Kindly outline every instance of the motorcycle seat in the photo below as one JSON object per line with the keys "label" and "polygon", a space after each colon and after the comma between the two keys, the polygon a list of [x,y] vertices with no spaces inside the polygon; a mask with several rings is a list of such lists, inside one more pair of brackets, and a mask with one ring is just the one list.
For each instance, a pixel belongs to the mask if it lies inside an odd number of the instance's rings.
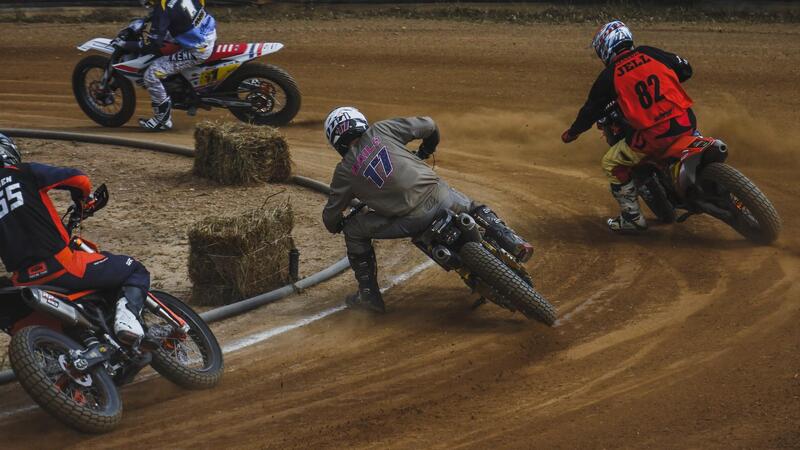
{"label": "motorcycle seat", "polygon": [[216,45],[212,54],[204,63],[206,65],[214,63],[224,59],[240,55],[247,51],[248,45],[247,43],[235,43],[231,44],[220,44]]}

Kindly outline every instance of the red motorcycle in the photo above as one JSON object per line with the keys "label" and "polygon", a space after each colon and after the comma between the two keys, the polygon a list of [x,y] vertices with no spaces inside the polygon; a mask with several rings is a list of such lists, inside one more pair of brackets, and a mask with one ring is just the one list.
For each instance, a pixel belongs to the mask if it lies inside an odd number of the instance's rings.
{"label": "red motorcycle", "polygon": [[[728,146],[719,139],[698,135],[678,138],[657,160],[646,158],[634,168],[633,175],[640,197],[659,220],[665,223],[682,222],[693,215],[705,213],[726,223],[746,238],[758,244],[770,244],[778,238],[781,228],[781,220],[773,205],[758,187],[738,170],[725,163],[728,155]],[[605,115],[596,124],[602,130],[609,145],[613,145],[625,136],[630,128],[616,103],[612,102],[606,109]],[[680,216],[678,210],[685,210]]]}
{"label": "red motorcycle", "polygon": [[[20,287],[11,286],[0,289],[0,327],[12,337],[9,347],[9,360],[18,381],[31,397],[45,410],[59,420],[80,431],[98,433],[110,431],[118,425],[122,416],[122,404],[117,387],[129,383],[140,370],[149,365],[170,381],[188,389],[204,389],[216,386],[223,373],[223,356],[216,338],[200,316],[177,298],[163,291],[150,291],[141,318],[147,335],[142,344],[132,347],[123,345],[113,336],[114,310],[119,290],[89,290],[74,292],[50,285]],[[64,216],[66,229],[72,237],[70,243],[71,249],[94,253],[98,251],[97,246],[79,236],[72,236],[83,220],[105,206],[109,200],[107,188],[101,185],[86,208],[71,207]]]}

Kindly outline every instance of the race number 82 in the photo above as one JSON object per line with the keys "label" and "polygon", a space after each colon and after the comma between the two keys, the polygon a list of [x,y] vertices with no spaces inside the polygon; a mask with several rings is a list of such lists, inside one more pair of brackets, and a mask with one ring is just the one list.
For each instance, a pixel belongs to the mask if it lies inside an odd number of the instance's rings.
{"label": "race number 82", "polygon": [[16,209],[24,204],[24,200],[21,191],[21,187],[19,183],[14,183],[7,186],[2,190],[0,190],[0,219],[4,218],[8,213]]}

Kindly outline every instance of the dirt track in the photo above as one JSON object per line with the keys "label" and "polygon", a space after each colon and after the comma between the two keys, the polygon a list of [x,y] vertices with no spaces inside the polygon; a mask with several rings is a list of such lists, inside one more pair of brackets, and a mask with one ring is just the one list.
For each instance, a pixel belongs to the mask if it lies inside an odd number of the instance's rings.
{"label": "dirt track", "polygon": [[[229,357],[225,382],[213,392],[184,392],[157,378],[124,390],[126,417],[120,430],[105,437],[78,436],[37,410],[0,419],[4,446],[130,446],[142,443],[156,447],[389,447],[800,447],[800,253],[797,124],[800,119],[800,29],[793,25],[654,25],[634,31],[639,41],[678,52],[694,64],[696,76],[686,86],[695,101],[702,131],[725,139],[732,151],[730,162],[751,177],[768,195],[784,219],[783,237],[772,247],[753,247],[722,225],[702,216],[671,227],[655,226],[643,237],[617,237],[606,232],[602,219],[613,209],[599,166],[603,143],[592,131],[568,147],[557,136],[568,125],[600,66],[586,46],[594,26],[472,24],[440,21],[375,20],[349,23],[292,21],[222,27],[221,36],[230,41],[261,36],[288,44],[273,60],[295,75],[305,95],[297,125],[288,127],[300,173],[328,180],[335,154],[323,146],[320,121],[334,105],[355,103],[374,120],[392,115],[428,114],[440,121],[443,138],[436,169],[456,187],[494,206],[538,248],[531,267],[539,289],[559,307],[563,324],[551,330],[488,306],[471,313],[466,291],[455,277],[432,268],[387,295],[390,313],[377,318],[346,311]],[[28,25],[2,28],[6,64],[0,67],[0,125],[101,132],[78,111],[69,88],[69,74],[79,55],[70,46],[96,35],[111,34],[117,26]],[[349,275],[310,292],[275,316],[261,310],[246,327],[295,319],[339,301],[349,285]],[[399,273],[423,259],[409,246],[380,251],[383,273]],[[163,140],[189,144],[192,120],[181,115],[177,130]],[[8,385],[0,393],[9,407],[24,403],[20,388]],[[128,128],[111,132],[141,138],[139,130]]]}

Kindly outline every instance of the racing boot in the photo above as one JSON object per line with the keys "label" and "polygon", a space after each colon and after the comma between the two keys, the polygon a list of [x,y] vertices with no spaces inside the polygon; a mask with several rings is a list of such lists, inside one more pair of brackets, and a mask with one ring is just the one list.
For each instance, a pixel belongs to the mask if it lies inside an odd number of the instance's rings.
{"label": "racing boot", "polygon": [[623,184],[611,184],[611,190],[612,194],[619,204],[621,209],[621,215],[615,218],[608,218],[607,223],[608,227],[613,231],[618,232],[636,232],[645,231],[647,227],[646,221],[641,211],[637,196],[638,194],[637,189],[633,181]]}
{"label": "racing boot", "polygon": [[171,101],[169,98],[160,104],[152,103],[154,113],[154,117],[147,119],[139,119],[139,125],[143,128],[152,131],[165,131],[171,129],[173,125],[171,118],[171,112],[172,108]]}
{"label": "racing boot", "polygon": [[529,260],[533,253],[533,246],[522,238],[502,221],[490,208],[485,205],[481,205],[471,210],[471,215],[475,220],[478,225],[485,229],[485,237],[497,243],[501,248],[509,253],[521,262],[525,262]]}
{"label": "racing boot", "polygon": [[367,254],[356,254],[348,253],[348,258],[358,284],[358,292],[348,297],[345,302],[349,307],[366,309],[374,312],[381,313],[385,313],[385,307],[384,303],[377,280],[377,265],[374,250],[370,250]]}
{"label": "racing boot", "polygon": [[128,345],[136,345],[141,341],[145,334],[140,321],[140,316],[144,301],[144,292],[139,288],[126,285],[123,289],[123,296],[117,301],[114,325],[114,330],[115,334],[120,341]]}

